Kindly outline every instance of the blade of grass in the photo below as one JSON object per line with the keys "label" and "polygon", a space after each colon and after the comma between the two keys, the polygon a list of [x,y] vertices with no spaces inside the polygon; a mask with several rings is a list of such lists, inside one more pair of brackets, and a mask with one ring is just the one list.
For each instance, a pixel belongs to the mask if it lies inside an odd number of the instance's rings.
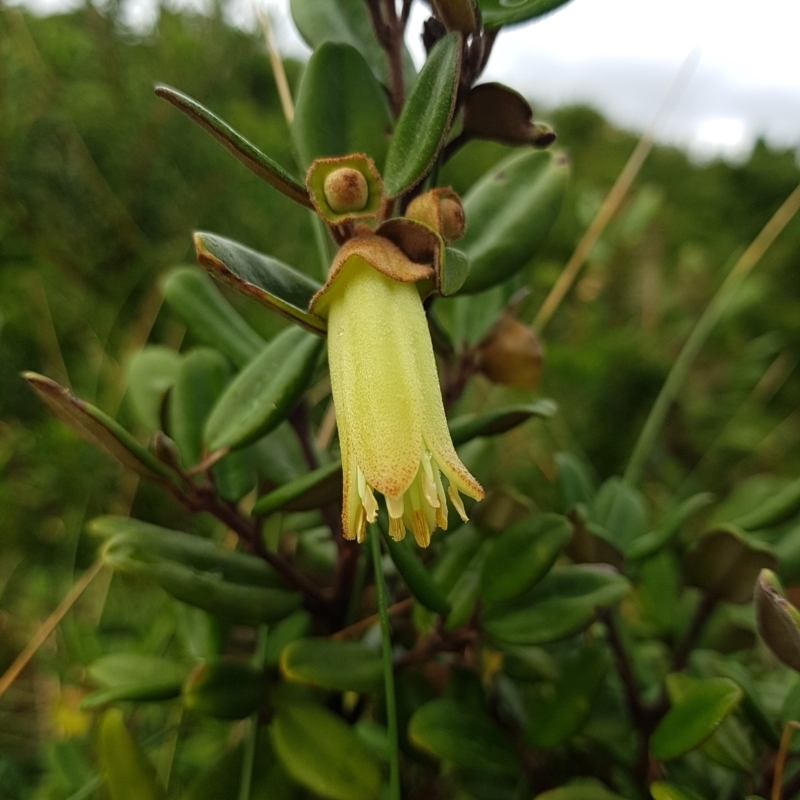
{"label": "blade of grass", "polygon": [[59,623],[80,597],[92,581],[104,567],[103,561],[98,560],[81,576],[57,607],[39,627],[35,634],[0,679],[0,697],[4,694]]}
{"label": "blade of grass", "polygon": [[[258,730],[259,724],[259,714],[257,710],[249,719],[250,728],[245,740],[239,789],[238,800],[250,800],[254,765],[255,761]],[[252,666],[264,670],[268,629],[266,625],[259,628],[256,650],[252,660]]]}
{"label": "blade of grass", "polygon": [[660,106],[651,124],[638,142],[601,206],[537,313],[532,326],[540,334],[551,319],[575,281],[589,253],[616,212],[652,149],[654,132],[667,117],[673,108],[699,63],[699,50],[693,50],[687,57]]}
{"label": "blade of grass", "polygon": [[[290,128],[294,118],[294,104],[283,63],[274,40],[268,15],[263,12],[258,6],[256,0],[253,0],[254,9],[262,28],[277,90],[279,95],[284,116]],[[321,276],[326,279],[332,258],[329,247],[329,239],[323,222],[314,210],[310,208],[309,213],[311,221],[314,239],[317,250],[321,268]]]}
{"label": "blade of grass", "polygon": [[734,265],[697,322],[672,367],[659,393],[636,443],[623,479],[631,485],[636,485],[639,481],[646,461],[650,454],[667,415],[670,406],[685,381],[694,360],[728,307],[731,300],[744,280],[800,208],[800,185],[798,185],[771,218]]}
{"label": "blade of grass", "polygon": [[397,716],[393,658],[386,586],[382,567],[381,548],[381,537],[377,526],[371,525],[368,533],[372,555],[381,634],[387,726],[388,730],[390,766],[390,800],[400,800],[399,753]]}

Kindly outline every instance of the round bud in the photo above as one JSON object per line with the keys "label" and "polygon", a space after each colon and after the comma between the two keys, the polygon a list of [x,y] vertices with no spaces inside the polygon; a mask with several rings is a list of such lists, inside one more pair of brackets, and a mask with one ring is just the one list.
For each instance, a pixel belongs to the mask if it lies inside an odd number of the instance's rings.
{"label": "round bud", "polygon": [[341,167],[328,174],[324,181],[323,190],[325,199],[331,210],[338,214],[343,214],[360,211],[364,209],[369,199],[369,189],[365,176],[359,171],[350,167]]}
{"label": "round bud", "polygon": [[440,202],[440,207],[439,211],[441,223],[441,234],[445,241],[450,242],[454,241],[462,237],[465,231],[466,224],[464,211],[460,201],[451,197],[443,197]]}

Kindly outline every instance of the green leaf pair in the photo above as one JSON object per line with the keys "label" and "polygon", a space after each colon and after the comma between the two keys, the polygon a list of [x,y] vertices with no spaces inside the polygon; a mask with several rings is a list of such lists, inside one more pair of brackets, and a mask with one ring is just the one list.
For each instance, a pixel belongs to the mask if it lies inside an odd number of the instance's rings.
{"label": "green leaf pair", "polygon": [[213,543],[195,536],[170,530],[125,517],[99,517],[89,525],[93,533],[108,538],[103,550],[103,560],[116,569],[138,575],[156,583],[168,593],[180,601],[241,624],[252,625],[274,622],[284,617],[299,606],[301,599],[299,594],[287,590],[280,577],[263,560],[241,553],[224,551]]}

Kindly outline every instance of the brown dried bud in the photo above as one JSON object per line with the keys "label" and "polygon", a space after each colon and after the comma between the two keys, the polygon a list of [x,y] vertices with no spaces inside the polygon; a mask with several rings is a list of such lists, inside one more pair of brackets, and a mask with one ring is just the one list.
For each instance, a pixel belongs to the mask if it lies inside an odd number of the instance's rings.
{"label": "brown dried bud", "polygon": [[369,199],[369,189],[365,176],[359,171],[350,167],[343,167],[333,171],[325,178],[323,188],[324,196],[330,208],[336,213],[341,214],[360,211],[365,208]]}
{"label": "brown dried bud", "polygon": [[409,205],[406,211],[406,217],[419,221],[438,232],[448,244],[464,236],[466,228],[466,221],[462,203],[458,195],[451,188],[437,188],[415,198]]}
{"label": "brown dried bud", "polygon": [[543,349],[533,329],[515,319],[510,313],[506,312],[500,318],[480,344],[478,350],[478,364],[480,369],[492,382],[532,390],[537,388],[543,368]]}

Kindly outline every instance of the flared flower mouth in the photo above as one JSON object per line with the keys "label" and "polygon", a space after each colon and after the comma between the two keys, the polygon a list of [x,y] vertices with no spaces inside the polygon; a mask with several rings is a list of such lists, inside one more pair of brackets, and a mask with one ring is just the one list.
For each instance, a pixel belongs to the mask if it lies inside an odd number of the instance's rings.
{"label": "flared flower mouth", "polygon": [[[376,492],[384,497],[391,537],[401,540],[409,529],[420,546],[428,547],[434,529],[448,527],[447,498],[463,520],[467,518],[461,494],[480,500],[484,491],[458,457],[449,434],[427,321],[415,280],[422,278],[418,263],[403,270],[394,269],[390,277],[354,252],[338,263],[337,271],[312,308],[328,317],[328,353],[344,473],[343,529],[346,539],[364,540],[367,522],[376,522],[379,508]],[[380,237],[370,237],[372,245],[390,250],[394,245]]]}

